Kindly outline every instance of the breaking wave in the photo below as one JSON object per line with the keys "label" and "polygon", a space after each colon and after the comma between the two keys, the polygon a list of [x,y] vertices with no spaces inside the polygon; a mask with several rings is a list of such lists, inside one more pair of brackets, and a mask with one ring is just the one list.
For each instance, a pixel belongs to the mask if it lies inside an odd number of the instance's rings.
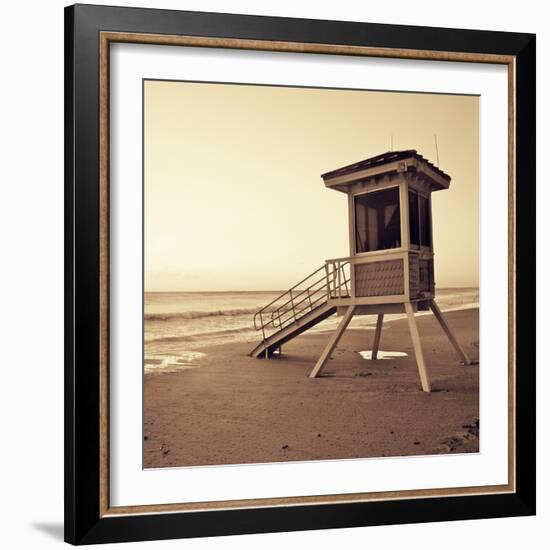
{"label": "breaking wave", "polygon": [[145,342],[147,343],[174,342],[195,342],[203,340],[205,336],[214,337],[249,332],[255,332],[252,326],[246,327],[230,329],[226,329],[211,331],[199,332],[192,334],[185,335],[165,336],[153,338],[146,338]]}
{"label": "breaking wave", "polygon": [[148,321],[167,321],[181,319],[195,319],[224,316],[232,317],[242,315],[253,315],[258,309],[243,308],[240,309],[215,310],[205,311],[192,311],[172,313],[153,313],[144,315],[144,319]]}

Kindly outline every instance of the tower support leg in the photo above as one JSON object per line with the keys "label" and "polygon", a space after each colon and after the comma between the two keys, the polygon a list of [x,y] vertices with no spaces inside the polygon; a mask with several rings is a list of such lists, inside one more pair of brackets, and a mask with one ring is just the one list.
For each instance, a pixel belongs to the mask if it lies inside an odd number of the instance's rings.
{"label": "tower support leg", "polygon": [[355,306],[350,306],[345,313],[336,330],[331,337],[315,366],[309,375],[309,378],[316,378],[321,372],[330,358],[331,355],[352,318],[356,308]]}
{"label": "tower support leg", "polygon": [[371,360],[376,360],[379,349],[380,340],[381,336],[383,322],[384,314],[378,314],[372,350],[371,356]]}
{"label": "tower support leg", "polygon": [[404,305],[408,320],[409,328],[414,348],[422,389],[426,393],[431,391],[428,373],[425,363],[419,335],[414,314],[413,308],[410,302],[406,302]]}
{"label": "tower support leg", "polygon": [[430,300],[430,307],[434,315],[438,321],[449,340],[456,351],[461,361],[466,365],[472,364],[472,362],[454,335],[447,323],[441,311],[435,301],[436,300]]}

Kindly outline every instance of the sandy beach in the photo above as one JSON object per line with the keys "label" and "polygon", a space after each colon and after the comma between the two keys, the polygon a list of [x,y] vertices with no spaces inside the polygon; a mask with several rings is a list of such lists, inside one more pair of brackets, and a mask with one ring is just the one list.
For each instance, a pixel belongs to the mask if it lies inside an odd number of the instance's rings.
{"label": "sandy beach", "polygon": [[[267,360],[248,357],[252,343],[231,343],[209,348],[205,356],[197,360],[197,367],[177,372],[146,373],[144,386],[144,467],[149,468],[373,457],[475,452],[479,449],[478,365],[463,366],[432,314],[416,318],[432,385],[432,393],[421,392],[407,321],[399,320],[384,323],[380,350],[405,352],[408,356],[372,361],[363,359],[358,352],[371,349],[374,330],[348,329],[321,377],[312,380],[307,377],[331,333],[306,333],[285,345],[282,355]],[[471,359],[478,360],[478,309],[447,312],[446,317]]]}

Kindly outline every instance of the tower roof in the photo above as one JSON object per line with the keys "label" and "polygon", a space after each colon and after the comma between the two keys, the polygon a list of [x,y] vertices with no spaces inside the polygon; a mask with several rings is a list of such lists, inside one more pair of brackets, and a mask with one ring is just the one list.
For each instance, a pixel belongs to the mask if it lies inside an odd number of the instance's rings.
{"label": "tower roof", "polygon": [[431,180],[434,189],[448,189],[451,177],[425,158],[414,149],[397,151],[389,151],[322,174],[323,179],[327,187],[332,187],[342,191],[346,191],[342,187],[354,181],[393,172],[404,172],[411,170],[422,172]]}

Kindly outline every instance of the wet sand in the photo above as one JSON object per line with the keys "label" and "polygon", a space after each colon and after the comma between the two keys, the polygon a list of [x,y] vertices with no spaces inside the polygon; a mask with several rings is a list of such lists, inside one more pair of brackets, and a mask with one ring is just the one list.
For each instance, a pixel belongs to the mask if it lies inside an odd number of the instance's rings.
{"label": "wet sand", "polygon": [[[307,378],[331,333],[305,333],[283,347],[283,354],[268,360],[248,357],[253,343],[230,344],[208,349],[195,368],[178,372],[146,374],[144,388],[144,468],[230,464],[475,452],[479,449],[479,418],[478,365],[463,366],[432,314],[416,317],[433,392],[422,393],[407,323],[401,320],[384,323],[380,350],[406,352],[408,356],[372,361],[363,359],[358,352],[372,349],[374,330],[348,329],[322,374],[317,380]],[[478,360],[478,309],[470,309],[445,313],[447,320],[472,360]]]}

